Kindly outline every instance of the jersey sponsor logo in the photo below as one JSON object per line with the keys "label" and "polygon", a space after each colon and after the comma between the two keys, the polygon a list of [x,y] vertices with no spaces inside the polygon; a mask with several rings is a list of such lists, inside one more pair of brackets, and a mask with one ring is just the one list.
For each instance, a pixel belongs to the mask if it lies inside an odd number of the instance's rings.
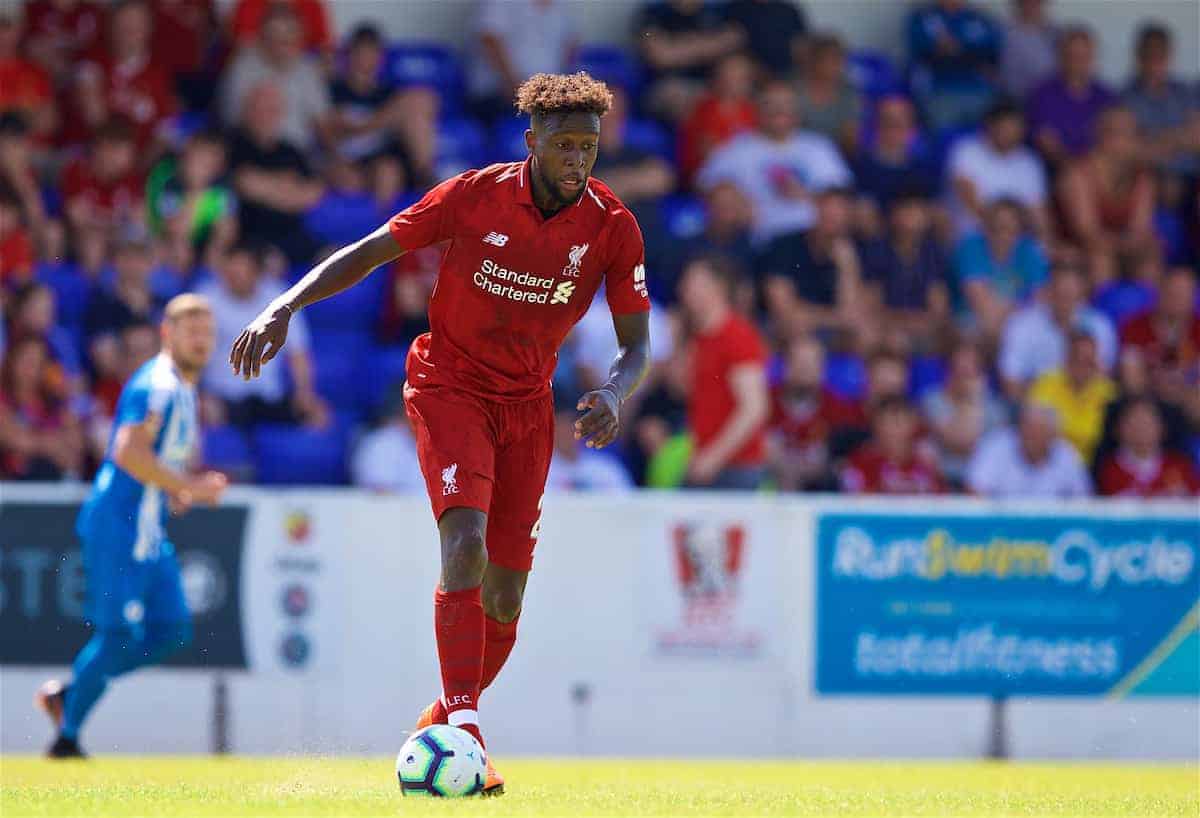
{"label": "jersey sponsor logo", "polygon": [[567,304],[576,287],[574,283],[569,281],[565,281],[558,284],[550,301],[550,304]]}
{"label": "jersey sponsor logo", "polygon": [[568,262],[562,271],[562,276],[577,278],[580,276],[582,260],[589,248],[590,244],[586,243],[581,245],[573,245],[568,253]]}
{"label": "jersey sponsor logo", "polygon": [[635,292],[643,298],[648,298],[648,292],[646,282],[645,264],[639,264],[634,268],[633,275],[633,285]]}
{"label": "jersey sponsor logo", "polygon": [[493,231],[484,236],[482,240],[485,243],[491,244],[498,247],[502,247],[506,245],[509,240],[509,236],[504,234]]}
{"label": "jersey sponsor logo", "polygon": [[441,478],[443,482],[443,496],[447,496],[459,493],[459,487],[457,483],[457,475],[458,463],[453,463],[443,469],[441,473]]}
{"label": "jersey sponsor logo", "polygon": [[500,266],[490,259],[485,259],[473,277],[473,284],[490,294],[516,301],[542,304],[546,303],[555,284],[555,278],[542,277],[526,272],[508,269]]}

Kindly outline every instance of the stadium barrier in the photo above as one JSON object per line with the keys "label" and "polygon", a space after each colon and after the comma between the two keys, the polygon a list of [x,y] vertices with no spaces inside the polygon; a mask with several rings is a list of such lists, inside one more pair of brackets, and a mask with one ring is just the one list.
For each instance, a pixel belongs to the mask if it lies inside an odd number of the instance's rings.
{"label": "stadium barrier", "polygon": [[[508,754],[971,757],[998,752],[994,724],[1001,711],[1007,726],[1001,742],[1013,757],[1196,758],[1200,751],[1200,522],[1195,503],[996,504],[966,499],[908,500],[642,493],[548,497],[517,650],[499,682],[483,699],[484,726],[495,751]],[[425,499],[375,496],[348,490],[275,491],[237,487],[221,509],[196,511],[171,523],[196,621],[196,642],[171,665],[120,680],[88,726],[87,745],[95,751],[380,753],[394,751],[438,686],[430,603],[437,572],[435,532]],[[32,692],[49,673],[61,674],[84,637],[81,574],[72,521],[83,487],[0,485],[0,751],[36,751],[48,740],[48,727],[29,705]]]}

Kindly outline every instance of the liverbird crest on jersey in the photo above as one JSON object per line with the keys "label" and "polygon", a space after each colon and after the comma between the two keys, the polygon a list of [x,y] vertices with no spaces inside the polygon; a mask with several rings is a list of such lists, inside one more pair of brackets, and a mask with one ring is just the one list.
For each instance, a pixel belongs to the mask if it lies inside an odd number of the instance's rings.
{"label": "liverbird crest on jersey", "polygon": [[568,262],[562,271],[562,275],[577,278],[580,274],[580,269],[583,257],[589,249],[589,243],[585,243],[581,245],[573,245],[568,254]]}
{"label": "liverbird crest on jersey", "polygon": [[458,467],[457,462],[444,468],[441,473],[441,478],[443,482],[443,496],[456,494],[460,491],[456,481],[456,475]]}

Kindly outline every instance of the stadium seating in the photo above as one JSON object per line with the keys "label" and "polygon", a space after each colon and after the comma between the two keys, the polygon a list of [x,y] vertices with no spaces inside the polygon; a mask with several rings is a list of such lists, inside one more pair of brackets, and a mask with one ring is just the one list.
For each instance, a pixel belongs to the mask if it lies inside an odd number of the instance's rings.
{"label": "stadium seating", "polygon": [[674,162],[674,151],[675,143],[671,136],[662,125],[652,120],[644,119],[631,119],[626,123],[625,138],[628,147],[656,155],[670,162]]}
{"label": "stadium seating", "polygon": [[367,333],[355,330],[314,330],[311,354],[315,371],[316,390],[337,409],[359,410],[366,405],[369,394],[369,383],[370,360],[373,350],[373,345]]}
{"label": "stadium seating", "polygon": [[443,115],[460,115],[463,107],[463,73],[458,59],[452,50],[442,44],[430,42],[400,42],[391,44],[385,62],[387,74],[400,88],[423,85],[435,89],[440,97]]}
{"label": "stadium seating", "polygon": [[313,237],[328,244],[341,245],[357,240],[378,226],[382,220],[378,207],[373,198],[367,193],[348,194],[329,191],[305,217],[305,227]]}
{"label": "stadium seating", "polygon": [[493,127],[489,141],[489,158],[499,162],[509,162],[523,159],[528,153],[524,138],[524,134],[528,127],[527,120],[520,118],[501,118]]}
{"label": "stadium seating", "polygon": [[866,369],[862,360],[856,356],[839,353],[832,353],[827,356],[826,369],[826,386],[840,397],[850,400],[857,400],[862,398],[866,391]]}
{"label": "stadium seating", "polygon": [[257,480],[260,484],[277,485],[302,485],[343,484],[347,483],[346,454],[348,449],[350,424],[344,417],[335,414],[328,427],[321,429],[281,424],[262,424],[254,428],[252,437]]}
{"label": "stadium seating", "polygon": [[437,176],[441,178],[451,176],[473,167],[478,167],[487,163],[489,155],[485,131],[474,119],[451,117],[442,120],[439,124],[437,151],[435,159]]}
{"label": "stadium seating", "polygon": [[375,348],[369,361],[367,406],[372,413],[377,412],[389,396],[392,389],[401,386],[405,379],[408,345],[389,345]]}
{"label": "stadium seating", "polygon": [[581,46],[573,70],[582,70],[603,81],[624,88],[631,98],[636,98],[641,86],[641,72],[637,61],[623,48],[606,44],[590,44]]}
{"label": "stadium seating", "polygon": [[694,238],[704,231],[707,216],[703,202],[696,197],[684,194],[665,197],[659,206],[663,224],[672,237],[681,241]]}
{"label": "stadium seating", "polygon": [[203,430],[202,452],[204,465],[208,468],[216,469],[226,473],[236,480],[250,480],[253,476],[254,462],[247,438],[243,432],[231,426],[207,427]]}
{"label": "stadium seating", "polygon": [[857,50],[849,53],[847,61],[847,71],[850,81],[861,93],[873,99],[892,93],[902,92],[906,89],[903,77],[889,57],[881,52],[869,50]]}

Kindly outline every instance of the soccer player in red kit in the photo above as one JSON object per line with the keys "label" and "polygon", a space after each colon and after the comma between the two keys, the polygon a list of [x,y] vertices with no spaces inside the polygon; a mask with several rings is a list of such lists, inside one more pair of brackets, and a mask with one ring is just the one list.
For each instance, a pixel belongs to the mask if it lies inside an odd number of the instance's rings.
{"label": "soccer player in red kit", "polygon": [[[621,404],[643,378],[649,361],[648,308],[642,236],[634,217],[604,183],[589,177],[596,159],[600,120],[611,104],[606,85],[580,72],[573,75],[535,75],[517,90],[517,108],[532,119],[525,135],[530,156],[524,161],[469,171],[445,181],[369,236],[335,253],[265,308],[234,342],[229,362],[244,378],[255,377],[285,342],[290,317],[298,310],[353,285],[379,265],[417,248],[448,241],[429,309],[431,331],[414,340],[407,359],[406,408],[416,436],[419,458],[440,534],[442,571],[435,597],[435,630],[444,694],[426,709],[417,724],[451,723],[479,736],[478,695],[493,681],[511,651],[540,520],[542,496],[553,446],[554,416],[550,383],[560,345],[604,283],[619,347],[605,385],[580,397],[576,435],[597,449],[610,443],[618,434]],[[503,783],[490,764],[485,792],[501,792]]]}

